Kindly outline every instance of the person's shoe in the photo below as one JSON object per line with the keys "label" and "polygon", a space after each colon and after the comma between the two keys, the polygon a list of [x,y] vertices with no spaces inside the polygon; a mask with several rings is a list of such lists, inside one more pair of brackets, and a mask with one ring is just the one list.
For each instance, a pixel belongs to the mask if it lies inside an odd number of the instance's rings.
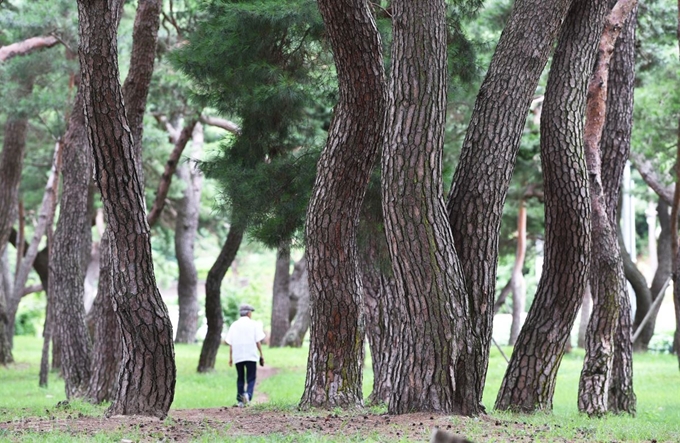
{"label": "person's shoe", "polygon": [[249,395],[248,393],[244,393],[242,396],[242,401],[244,406],[247,406],[249,403]]}
{"label": "person's shoe", "polygon": [[239,401],[237,405],[237,407],[242,408],[244,407],[244,403],[240,401]]}

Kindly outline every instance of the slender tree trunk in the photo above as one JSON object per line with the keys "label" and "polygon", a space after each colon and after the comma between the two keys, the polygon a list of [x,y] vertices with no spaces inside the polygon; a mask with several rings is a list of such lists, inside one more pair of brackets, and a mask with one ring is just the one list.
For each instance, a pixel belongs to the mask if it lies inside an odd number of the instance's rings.
{"label": "slender tree trunk", "polygon": [[509,346],[514,346],[520,331],[522,319],[525,309],[526,291],[526,287],[522,271],[526,253],[526,220],[527,216],[525,202],[522,198],[520,204],[518,214],[518,226],[517,249],[510,282],[513,302],[512,313],[512,321],[509,342]]}
{"label": "slender tree trunk", "polygon": [[[177,170],[177,175],[186,185],[183,196],[178,205],[175,234],[175,248],[179,271],[178,288],[179,316],[176,338],[177,343],[193,343],[196,338],[199,308],[197,290],[198,278],[194,260],[194,245],[199,223],[202,176],[196,165],[189,163],[180,166]],[[204,141],[202,124],[196,124],[193,131],[192,152],[195,155],[201,152]]]}
{"label": "slender tree trunk", "polygon": [[63,141],[63,161],[67,166],[63,171],[63,190],[60,203],[60,212],[54,237],[50,260],[50,284],[49,293],[54,295],[55,334],[61,342],[61,360],[67,398],[84,396],[90,379],[90,339],[84,320],[84,285],[85,273],[90,254],[92,238],[91,229],[91,211],[89,193],[91,177],[86,171],[92,171],[93,162],[90,147],[88,143],[83,108],[82,91],[78,90],[68,129]]}
{"label": "slender tree trunk", "polygon": [[122,334],[123,351],[117,396],[106,414],[166,416],[173,399],[176,377],[171,325],[168,314],[155,282],[148,225],[145,215],[142,183],[137,172],[139,166],[123,103],[123,96],[118,80],[116,33],[119,10],[105,0],[78,1],[80,28],[80,57],[86,118],[90,143],[94,150],[96,176],[110,227],[113,285],[113,302]]}
{"label": "slender tree trunk", "polygon": [[281,242],[277,251],[273,289],[272,309],[271,320],[271,329],[269,343],[269,347],[278,347],[282,345],[283,338],[290,326],[289,318],[290,300],[290,240],[285,240]]}
{"label": "slender tree trunk", "polygon": [[214,370],[216,357],[222,340],[223,317],[221,301],[221,285],[225,275],[232,263],[240,247],[245,230],[243,226],[232,225],[226,240],[215,262],[209,271],[206,281],[206,314],[208,329],[201,351],[197,372],[208,372]]}
{"label": "slender tree trunk", "polygon": [[582,301],[590,265],[590,206],[589,187],[583,148],[583,121],[587,88],[602,30],[604,16],[609,11],[606,2],[594,2],[587,0],[576,0],[570,10],[561,32],[549,75],[541,121],[541,147],[545,197],[545,262],[535,298],[516,344],[496,401],[496,409],[526,412],[551,409],[557,373],[574,320]]}
{"label": "slender tree trunk", "polygon": [[556,36],[573,0],[517,0],[497,46],[486,76],[478,94],[447,203],[449,218],[453,231],[456,250],[462,264],[470,303],[470,342],[456,376],[460,394],[476,398],[478,410],[483,412],[482,399],[493,327],[493,311],[498,253],[498,239],[503,208],[513,171],[529,107],[548,58],[553,49]]}
{"label": "slender tree trunk", "polygon": [[328,140],[317,165],[317,175],[307,213],[306,238],[311,307],[310,346],[305,387],[300,403],[300,407],[357,407],[363,405],[362,386],[362,368],[364,353],[363,293],[359,274],[356,239],[361,206],[383,136],[386,95],[381,39],[370,7],[364,0],[351,0],[344,2],[320,0],[318,4],[334,54],[339,86],[339,99],[329,131]]}
{"label": "slender tree trunk", "polygon": [[309,278],[306,255],[295,264],[291,279],[290,288],[297,298],[297,304],[296,313],[289,329],[284,336],[282,340],[282,346],[297,347],[301,347],[305,336],[309,328],[311,320],[310,305],[310,301]]}
{"label": "slender tree trunk", "polygon": [[[675,168],[676,168],[676,179],[673,203],[673,209],[671,213],[672,239],[672,244],[674,249],[673,256],[674,260],[673,267],[673,277],[674,287],[673,291],[676,323],[676,330],[674,336],[673,348],[678,358],[678,362],[680,366],[680,254],[680,246],[678,243],[678,230],[677,223],[680,210],[680,116],[678,120],[677,137],[677,152]],[[678,11],[676,37],[680,48],[680,0],[678,0]]]}
{"label": "slender tree trunk", "polygon": [[390,90],[390,101],[387,122],[387,137],[383,148],[382,177],[382,197],[386,236],[397,290],[391,303],[395,310],[393,330],[401,332],[394,358],[401,363],[390,368],[392,390],[388,407],[389,412],[399,414],[416,411],[473,414],[479,412],[475,397],[469,402],[457,402],[454,372],[467,328],[467,300],[461,268],[453,246],[453,238],[444,205],[441,174],[447,82],[446,33],[446,6],[444,0],[431,0],[418,2],[396,1],[392,3],[394,20]]}
{"label": "slender tree trunk", "polygon": [[11,274],[7,257],[7,250],[5,249],[0,256],[0,365],[6,365],[13,362],[13,358],[7,329],[5,325],[7,322],[7,312],[5,304],[5,295],[12,292]]}

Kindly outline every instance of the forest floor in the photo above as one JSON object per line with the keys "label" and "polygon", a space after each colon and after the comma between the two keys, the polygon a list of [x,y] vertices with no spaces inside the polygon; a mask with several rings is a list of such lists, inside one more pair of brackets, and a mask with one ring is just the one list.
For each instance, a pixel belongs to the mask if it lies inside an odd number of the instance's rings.
{"label": "forest floor", "polygon": [[[256,441],[298,441],[297,435],[304,441],[324,440],[328,441],[421,442],[429,441],[433,429],[438,428],[459,436],[471,435],[474,442],[491,441],[515,442],[552,441],[558,442],[589,441],[586,429],[581,438],[562,439],[553,437],[548,426],[538,426],[518,421],[501,420],[488,416],[474,418],[456,417],[426,413],[418,413],[399,415],[380,414],[368,412],[321,411],[303,412],[277,409],[267,405],[268,399],[265,395],[256,391],[255,399],[248,408],[240,408],[235,405],[208,409],[171,409],[166,420],[139,416],[91,417],[72,410],[66,401],[47,411],[47,417],[24,418],[0,423],[0,440],[21,441],[38,433],[62,433],[66,436],[83,440],[93,439],[104,434],[106,440],[125,442],[146,442],[229,441],[259,437]],[[264,367],[258,369],[258,381],[276,374],[277,368]]]}

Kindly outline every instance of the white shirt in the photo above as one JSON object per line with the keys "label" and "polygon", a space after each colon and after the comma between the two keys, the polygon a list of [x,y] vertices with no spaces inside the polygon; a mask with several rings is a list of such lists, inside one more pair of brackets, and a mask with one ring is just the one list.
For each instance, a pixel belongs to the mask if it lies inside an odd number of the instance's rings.
{"label": "white shirt", "polygon": [[232,348],[232,356],[234,363],[249,361],[253,361],[257,362],[259,359],[259,353],[256,344],[264,339],[265,335],[260,324],[247,316],[242,316],[229,327],[225,340]]}

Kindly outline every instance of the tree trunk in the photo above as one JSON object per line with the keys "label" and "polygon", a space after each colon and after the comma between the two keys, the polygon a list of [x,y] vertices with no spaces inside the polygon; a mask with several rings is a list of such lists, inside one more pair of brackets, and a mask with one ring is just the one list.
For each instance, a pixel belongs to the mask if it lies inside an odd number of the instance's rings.
{"label": "tree trunk", "polygon": [[594,63],[596,48],[600,38],[604,17],[608,10],[606,2],[594,2],[587,0],[575,0],[563,26],[550,70],[541,120],[541,147],[545,197],[545,262],[535,298],[516,344],[498,395],[495,407],[500,410],[527,412],[551,409],[557,373],[574,320],[582,301],[590,265],[590,196],[583,146],[583,121],[588,82]]}
{"label": "tree trunk", "polygon": [[585,349],[586,345],[586,337],[588,325],[590,317],[592,310],[592,297],[590,288],[590,284],[588,284],[584,293],[583,300],[581,307],[581,312],[579,328],[578,332],[577,345],[579,347]]}
{"label": "tree trunk", "polygon": [[5,304],[5,295],[11,293],[12,289],[11,274],[7,257],[7,250],[5,249],[0,256],[0,365],[6,365],[13,362],[12,350],[9,338],[7,335],[8,331],[5,325],[7,322],[7,312]]}
{"label": "tree trunk", "polygon": [[[196,339],[196,333],[198,326],[199,309],[197,289],[198,281],[197,273],[194,261],[194,245],[199,223],[201,190],[202,186],[202,175],[195,164],[187,163],[178,167],[177,175],[186,185],[183,196],[177,207],[177,215],[175,231],[175,248],[179,271],[178,286],[179,318],[175,342],[182,343],[193,343]],[[202,124],[195,124],[193,131],[192,154],[196,155],[201,152],[204,141]]]}
{"label": "tree trunk", "polygon": [[90,143],[94,150],[96,175],[110,228],[113,284],[113,302],[122,334],[123,348],[118,394],[106,414],[166,416],[173,399],[176,377],[171,325],[168,314],[155,282],[148,225],[144,211],[143,187],[137,170],[141,167],[135,154],[132,134],[129,128],[118,78],[116,39],[119,9],[104,0],[78,1],[81,45],[80,56],[86,118]]}
{"label": "tree trunk", "polygon": [[[629,16],[619,21],[623,28],[616,42],[612,58],[608,76],[609,80],[606,121],[602,138],[602,182],[608,213],[608,218],[619,249],[617,211],[623,174],[630,150],[631,131],[633,122],[633,97],[635,77],[635,34],[637,7],[637,2],[617,2],[611,14],[615,14],[622,5],[625,9],[619,13]],[[620,250],[617,256],[618,263],[617,278],[621,279],[619,285],[618,301],[620,313],[614,336],[614,353],[611,378],[609,385],[608,402],[607,410],[612,413],[620,413],[624,412],[634,415],[636,408],[636,398],[633,388],[632,339],[632,325],[630,299],[623,271],[622,256]]]}
{"label": "tree trunk", "polygon": [[295,264],[290,283],[291,293],[294,293],[297,298],[297,304],[296,313],[289,329],[284,336],[282,340],[282,346],[297,347],[301,347],[306,333],[307,333],[311,321],[309,279],[306,254]]}
{"label": "tree trunk", "polygon": [[197,372],[208,372],[214,370],[216,357],[222,340],[223,317],[221,299],[221,285],[224,277],[236,256],[241,244],[245,230],[243,226],[232,225],[226,240],[215,262],[209,271],[206,281],[206,297],[205,306],[208,329],[202,347]]}
{"label": "tree trunk", "polygon": [[362,386],[362,368],[364,353],[364,338],[363,297],[358,266],[356,238],[361,206],[383,136],[386,95],[381,39],[368,3],[362,0],[339,1],[320,0],[318,4],[334,54],[339,86],[339,99],[329,131],[328,140],[317,165],[317,175],[307,213],[306,238],[311,307],[310,347],[305,386],[300,407],[357,407],[363,405]]}
{"label": "tree trunk", "polygon": [[[666,295],[660,293],[667,278],[672,274],[672,262],[669,206],[663,199],[659,199],[657,207],[657,217],[659,221],[660,232],[657,244],[657,268],[650,288],[644,287],[644,291],[633,285],[636,296],[636,311],[632,329],[636,330],[651,308],[657,297]],[[646,351],[654,334],[655,323],[659,309],[657,308],[645,325],[633,345],[634,351]],[[626,268],[631,274],[637,270],[631,259],[624,254],[624,261]],[[626,275],[629,281],[631,280],[627,271]]]}
{"label": "tree trunk", "polygon": [[67,166],[63,171],[63,190],[60,203],[60,211],[50,255],[50,281],[49,293],[53,295],[55,323],[55,334],[61,342],[61,360],[67,398],[84,396],[90,379],[90,339],[84,320],[84,280],[92,243],[91,212],[89,193],[91,176],[85,171],[91,171],[93,166],[92,154],[88,143],[83,108],[82,91],[78,90],[74,106],[63,142],[63,161]]}
{"label": "tree trunk", "polygon": [[283,338],[290,326],[289,318],[290,300],[290,240],[285,240],[281,242],[277,251],[273,289],[272,309],[271,320],[271,329],[269,343],[269,347],[281,347]]}
{"label": "tree trunk", "polygon": [[518,214],[518,228],[517,249],[510,282],[513,302],[512,313],[512,321],[509,342],[509,346],[514,346],[519,335],[522,322],[522,316],[525,310],[526,291],[526,287],[522,271],[526,253],[526,220],[527,216],[526,211],[525,201],[521,199]]}
{"label": "tree trunk", "polygon": [[91,376],[88,384],[86,398],[97,404],[107,401],[114,401],[118,390],[118,378],[121,360],[123,354],[121,332],[115,313],[111,296],[113,292],[111,253],[109,235],[109,230],[105,229],[100,240],[100,252],[101,264],[98,288],[98,292],[89,315],[93,319],[92,348],[90,372]]}
{"label": "tree trunk", "polygon": [[[674,336],[673,349],[677,356],[679,365],[680,365],[680,254],[680,245],[678,242],[678,214],[680,211],[680,118],[679,116],[677,131],[677,151],[675,168],[676,172],[675,189],[673,203],[673,209],[671,212],[672,240],[672,244],[675,249],[673,252],[674,263],[673,264],[673,277],[674,287],[673,291],[676,323],[676,328]],[[678,5],[678,16],[676,34],[680,48],[680,2]]]}
{"label": "tree trunk", "polygon": [[475,398],[479,406],[479,411],[483,411],[482,399],[492,335],[493,311],[498,255],[498,239],[503,208],[513,171],[529,107],[548,58],[554,47],[554,40],[573,0],[517,0],[497,46],[486,76],[478,94],[447,203],[447,207],[457,253],[462,265],[470,302],[470,351],[464,355],[457,377],[460,392]]}
{"label": "tree trunk", "polygon": [[443,197],[441,174],[446,105],[447,74],[446,37],[446,6],[443,0],[415,2],[393,1],[393,22],[392,67],[386,141],[383,148],[382,197],[386,236],[391,258],[396,290],[390,303],[395,308],[393,331],[401,331],[394,358],[402,364],[389,368],[393,390],[389,399],[388,412],[396,414],[418,411],[471,414],[480,412],[476,398],[457,399],[454,371],[467,328],[467,300],[461,268],[453,246],[453,238],[445,209]]}

